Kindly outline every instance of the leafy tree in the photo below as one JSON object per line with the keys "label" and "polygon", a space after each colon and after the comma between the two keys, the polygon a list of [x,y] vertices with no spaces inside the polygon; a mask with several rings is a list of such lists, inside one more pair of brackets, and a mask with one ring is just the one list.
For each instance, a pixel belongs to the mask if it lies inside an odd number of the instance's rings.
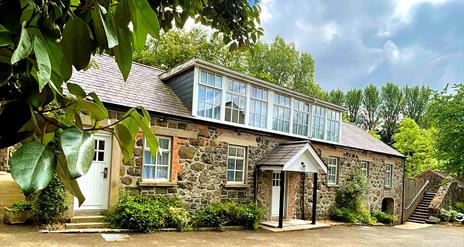
{"label": "leafy tree", "polygon": [[407,177],[412,177],[426,170],[431,170],[437,168],[438,163],[434,146],[434,142],[436,131],[434,128],[428,129],[422,129],[417,125],[413,119],[405,118],[400,122],[398,132],[393,137],[394,142],[393,146],[400,152],[406,156],[405,171]]}
{"label": "leafy tree", "polygon": [[[92,133],[98,130],[106,130],[114,133],[123,152],[123,162],[130,162],[133,156],[134,147],[133,142],[136,132],[141,128],[154,155],[156,155],[157,141],[150,128],[150,114],[143,108],[129,110],[124,117],[108,126],[104,124],[108,119],[108,111],[95,93],[86,93],[77,84],[67,83],[72,74],[73,67],[77,70],[82,70],[89,66],[92,54],[103,51],[114,56],[124,79],[128,77],[132,62],[132,48],[139,51],[144,47],[148,33],[151,37],[158,38],[160,29],[168,30],[174,27],[182,27],[189,17],[222,33],[224,42],[229,43],[231,47],[246,46],[256,42],[262,33],[262,29],[258,27],[260,8],[242,0],[226,1],[203,1],[197,0],[184,2],[174,1],[123,0],[119,1],[92,0],[34,1],[18,0],[20,1],[0,1],[0,122],[2,126],[0,134],[0,148],[22,143],[11,159],[11,175],[26,194],[45,188],[56,173],[61,181],[82,203],[84,199],[75,180],[86,173],[90,167],[94,151],[94,139]],[[85,113],[92,123],[87,127],[81,117]],[[63,88],[67,88],[68,94],[63,94]]]}
{"label": "leafy tree", "polygon": [[437,128],[436,145],[438,157],[443,161],[445,170],[454,174],[461,178],[464,178],[464,97],[464,83],[454,85],[452,93],[448,93],[446,89],[442,92],[435,95],[429,108],[432,125]]}
{"label": "leafy tree", "polygon": [[399,116],[401,112],[403,105],[403,97],[402,92],[398,85],[392,83],[388,83],[381,87],[381,101],[380,114],[382,118],[383,124],[383,129],[381,133],[382,138],[384,142],[388,144],[392,144],[392,135],[396,132]]}
{"label": "leafy tree", "polygon": [[378,126],[380,118],[380,108],[381,100],[379,91],[375,85],[370,84],[365,88],[363,92],[362,107],[362,122],[364,127],[368,130],[375,130]]}
{"label": "leafy tree", "polygon": [[346,93],[345,98],[345,106],[347,107],[348,113],[348,120],[354,123],[358,123],[359,121],[359,116],[362,102],[363,98],[363,93],[361,89],[351,89]]}
{"label": "leafy tree", "polygon": [[327,93],[327,100],[332,103],[341,106],[343,106],[345,101],[345,96],[344,92],[339,89],[335,89],[330,91]]}
{"label": "leafy tree", "polygon": [[411,87],[406,86],[403,88],[404,102],[404,108],[402,112],[405,117],[413,119],[415,122],[421,126],[424,126],[423,117],[426,113],[427,107],[430,102],[432,95],[432,91],[430,88],[422,86],[422,87],[417,86]]}
{"label": "leafy tree", "polygon": [[374,137],[379,140],[381,140],[381,136],[378,134],[376,130],[368,130],[368,133]]}

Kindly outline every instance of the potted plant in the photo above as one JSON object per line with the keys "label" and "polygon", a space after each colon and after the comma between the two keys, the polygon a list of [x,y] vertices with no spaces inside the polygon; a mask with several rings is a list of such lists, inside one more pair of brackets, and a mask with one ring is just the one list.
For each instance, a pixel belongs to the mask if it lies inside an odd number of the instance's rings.
{"label": "potted plant", "polygon": [[4,222],[8,224],[22,224],[32,217],[31,208],[32,206],[30,202],[26,201],[18,201],[13,204],[9,209],[9,207],[5,207],[5,209]]}

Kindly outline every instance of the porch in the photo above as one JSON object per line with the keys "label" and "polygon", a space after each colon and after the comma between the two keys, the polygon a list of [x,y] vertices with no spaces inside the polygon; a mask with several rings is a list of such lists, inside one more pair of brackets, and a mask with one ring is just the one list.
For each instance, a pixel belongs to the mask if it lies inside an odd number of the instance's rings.
{"label": "porch", "polygon": [[[318,174],[325,174],[327,169],[322,160],[315,151],[308,141],[299,141],[295,142],[289,142],[280,144],[264,155],[264,158],[257,163],[255,174],[255,181],[261,180],[260,186],[255,183],[255,195],[259,193],[268,195],[261,199],[261,204],[264,204],[270,211],[270,220],[263,223],[264,226],[281,228],[288,227],[300,227],[305,225],[309,222],[305,218],[305,204],[311,204],[311,222],[312,226],[316,226],[316,220],[317,214],[316,210],[317,198]],[[312,185],[306,185],[307,173],[312,173]],[[297,205],[296,201],[300,201],[301,207]],[[308,191],[312,186],[312,194]],[[298,217],[296,211],[302,215]],[[301,174],[301,178],[295,175]],[[295,182],[297,180],[302,182]],[[258,191],[258,187],[261,191]],[[299,220],[294,218],[300,218]]]}

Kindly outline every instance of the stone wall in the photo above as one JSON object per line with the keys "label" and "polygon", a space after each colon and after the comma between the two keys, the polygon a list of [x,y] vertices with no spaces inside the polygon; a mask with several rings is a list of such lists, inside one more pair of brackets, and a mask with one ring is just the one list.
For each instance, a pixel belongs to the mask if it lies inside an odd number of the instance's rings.
{"label": "stone wall", "polygon": [[[352,170],[360,168],[360,161],[369,161],[368,188],[368,192],[365,199],[366,206],[371,210],[376,210],[380,211],[382,208],[382,200],[385,198],[393,198],[394,202],[394,214],[400,216],[402,207],[403,163],[402,159],[385,155],[339,147],[330,146],[326,144],[317,144],[313,143],[313,146],[326,164],[329,156],[339,158],[338,184],[342,185]],[[327,185],[327,175],[318,175],[318,181],[317,218],[327,218],[329,210],[334,201],[338,185]],[[311,219],[313,175],[308,174],[305,183],[305,219]],[[300,188],[296,190],[295,201],[288,203],[296,205],[296,209],[292,216],[301,218],[301,208],[302,190],[300,185]],[[385,164],[389,164],[393,165],[392,188],[387,188],[384,186],[385,172]],[[302,184],[301,176],[295,176],[294,178],[297,182],[291,184]]]}
{"label": "stone wall", "polygon": [[[263,155],[281,142],[296,140],[292,138],[240,131],[214,124],[176,120],[152,118],[153,130],[158,135],[172,136],[172,163],[170,181],[161,183],[151,183],[142,179],[143,147],[144,142],[142,133],[138,134],[135,146],[134,166],[127,164],[122,165],[120,172],[121,188],[145,195],[154,195],[158,194],[174,196],[178,196],[193,210],[208,204],[228,200],[234,200],[240,202],[254,201],[254,172],[256,162],[261,159]],[[318,143],[313,145],[325,162],[330,155],[340,158],[339,171],[339,183],[342,184],[350,171],[359,167],[362,159],[370,162],[369,181],[369,193],[366,197],[366,204],[370,210],[380,210],[383,198],[390,197],[394,199],[395,207],[395,214],[399,215],[401,211],[403,164],[401,159],[389,156],[339,147],[327,144]],[[226,180],[226,173],[227,153],[229,145],[245,146],[247,150],[247,170],[245,183],[240,185],[228,184]],[[288,172],[287,177],[287,218],[302,218],[302,202],[303,182],[301,173]],[[272,189],[272,171],[258,171],[256,202],[268,209],[267,218],[271,219]],[[337,186],[327,186],[327,179],[325,175],[319,175],[317,208],[318,218],[324,218],[328,216],[328,211],[334,200]],[[313,174],[307,174],[305,182],[305,218],[310,220],[311,216]],[[384,175],[386,162],[393,165],[393,188],[384,188]],[[114,118],[119,117],[117,113],[112,112]]]}

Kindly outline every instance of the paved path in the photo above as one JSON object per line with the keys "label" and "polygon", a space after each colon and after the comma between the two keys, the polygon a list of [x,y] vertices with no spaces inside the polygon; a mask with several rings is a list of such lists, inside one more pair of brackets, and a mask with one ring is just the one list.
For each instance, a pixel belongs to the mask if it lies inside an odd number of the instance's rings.
{"label": "paved path", "polygon": [[188,246],[197,247],[212,246],[216,247],[224,246],[325,246],[403,246],[464,247],[464,227],[438,225],[425,227],[413,224],[391,227],[379,226],[375,227],[361,226],[336,226],[326,229],[300,231],[279,233],[263,231],[192,232],[181,233],[171,232],[144,234],[128,233],[130,237],[118,242],[107,242],[98,234],[51,234],[39,233],[35,227],[27,226],[7,226],[0,223],[0,246],[44,246],[49,247],[60,246],[122,246],[126,247],[133,246],[141,247],[146,246]]}

